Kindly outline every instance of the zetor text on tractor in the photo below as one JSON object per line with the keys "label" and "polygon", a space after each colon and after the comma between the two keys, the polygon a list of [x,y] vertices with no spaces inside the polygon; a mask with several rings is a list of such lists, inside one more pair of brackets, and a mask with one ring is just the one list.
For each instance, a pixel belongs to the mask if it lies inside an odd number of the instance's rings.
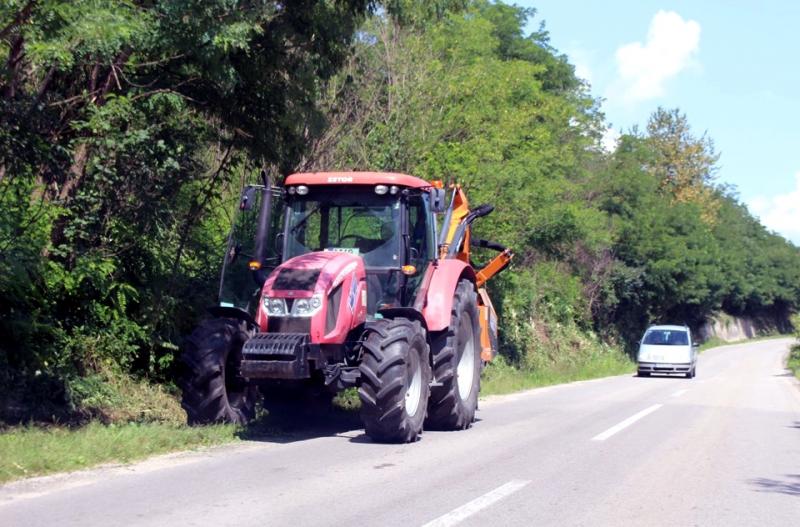
{"label": "zetor text on tractor", "polygon": [[[191,423],[226,422],[245,423],[252,417],[260,386],[279,380],[314,383],[332,393],[357,386],[366,433],[376,441],[405,442],[416,440],[424,429],[455,430],[468,428],[475,418],[482,365],[493,358],[497,349],[497,318],[484,283],[507,266],[513,254],[505,246],[471,237],[471,223],[494,210],[489,204],[470,209],[461,186],[453,185],[449,188],[404,174],[363,172],[292,174],[285,179],[282,188],[273,187],[263,174],[263,185],[245,186],[223,266],[219,305],[209,310],[214,318],[201,324],[186,340],[182,354],[188,371],[183,383],[183,404]],[[471,246],[499,251],[486,265],[478,268],[470,261]]]}

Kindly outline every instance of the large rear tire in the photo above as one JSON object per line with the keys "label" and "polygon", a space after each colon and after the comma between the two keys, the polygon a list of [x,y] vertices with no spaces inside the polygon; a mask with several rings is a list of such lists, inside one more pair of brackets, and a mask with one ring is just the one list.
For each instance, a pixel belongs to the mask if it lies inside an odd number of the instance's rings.
{"label": "large rear tire", "polygon": [[360,366],[361,384],[358,391],[361,402],[361,416],[367,435],[375,441],[382,442],[403,443],[417,440],[421,434],[426,411],[431,375],[429,360],[429,350],[424,330],[419,322],[401,318],[375,321],[362,345],[364,353]]}
{"label": "large rear tire", "polygon": [[480,333],[476,292],[472,283],[467,280],[461,280],[457,286],[451,311],[451,320],[448,329],[432,340],[432,347],[434,382],[428,404],[428,415],[425,428],[441,430],[462,430],[470,427],[475,418],[480,387],[481,360],[480,353]]}
{"label": "large rear tire", "polygon": [[258,394],[257,387],[248,383],[240,374],[241,352],[243,345],[250,336],[245,323],[231,319],[214,319],[203,322],[185,341],[182,356],[186,369],[182,382],[183,394],[181,405],[187,413],[187,420],[190,425],[214,423],[226,423],[245,424],[253,418]]}

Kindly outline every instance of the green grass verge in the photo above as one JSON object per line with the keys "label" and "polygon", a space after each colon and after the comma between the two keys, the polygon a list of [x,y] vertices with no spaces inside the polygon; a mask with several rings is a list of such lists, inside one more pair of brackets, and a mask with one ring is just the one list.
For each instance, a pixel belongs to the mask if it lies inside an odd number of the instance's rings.
{"label": "green grass verge", "polygon": [[31,426],[10,428],[0,433],[0,483],[21,478],[75,470],[110,462],[130,462],[158,454],[213,445],[236,440],[237,427],[227,425],[219,425],[203,427],[192,427],[153,423],[143,424],[103,425],[99,423],[92,423],[75,429],[57,427],[37,427]]}
{"label": "green grass verge", "polygon": [[786,338],[792,336],[785,334],[771,334],[762,336],[737,340],[735,341],[725,341],[717,337],[713,337],[701,344],[698,351],[702,352],[712,348],[723,346],[762,341]]}
{"label": "green grass verge", "polygon": [[552,367],[532,370],[521,369],[511,365],[499,356],[491,363],[487,365],[482,377],[481,388],[481,395],[494,395],[505,394],[532,388],[570,382],[630,373],[635,372],[635,364],[620,353],[608,353],[592,357],[581,363],[569,365],[556,365]]}
{"label": "green grass verge", "polygon": [[789,355],[787,363],[787,368],[800,380],[800,344],[795,344],[792,348]]}

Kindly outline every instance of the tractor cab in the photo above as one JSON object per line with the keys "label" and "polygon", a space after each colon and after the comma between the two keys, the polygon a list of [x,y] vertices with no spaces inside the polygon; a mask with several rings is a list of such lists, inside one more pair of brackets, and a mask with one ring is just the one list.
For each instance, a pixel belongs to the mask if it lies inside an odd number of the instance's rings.
{"label": "tractor cab", "polygon": [[408,306],[412,304],[426,265],[434,258],[436,246],[435,222],[431,203],[430,184],[416,178],[391,174],[358,174],[324,175],[324,184],[307,184],[319,182],[319,174],[289,176],[286,186],[285,224],[282,241],[284,262],[308,253],[344,253],[354,255],[362,259],[366,274],[367,290],[366,312],[371,318],[381,309]]}

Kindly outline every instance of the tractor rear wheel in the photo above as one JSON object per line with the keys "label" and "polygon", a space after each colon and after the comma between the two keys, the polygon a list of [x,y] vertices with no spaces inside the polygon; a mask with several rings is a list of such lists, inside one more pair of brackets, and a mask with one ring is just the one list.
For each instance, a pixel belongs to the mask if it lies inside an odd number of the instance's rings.
{"label": "tractor rear wheel", "polygon": [[379,442],[405,443],[417,440],[421,434],[426,411],[431,375],[429,360],[429,350],[424,330],[420,323],[403,318],[377,320],[369,329],[363,344],[363,357],[360,365],[361,383],[358,391],[361,402],[361,415],[367,435]]}
{"label": "tractor rear wheel", "polygon": [[240,375],[241,351],[243,345],[250,336],[245,323],[231,319],[214,319],[203,322],[185,341],[182,356],[186,368],[182,383],[183,395],[181,405],[187,413],[188,423],[192,425],[212,423],[228,423],[245,424],[253,418],[258,392],[256,385],[251,385]]}
{"label": "tractor rear wheel", "polygon": [[451,311],[451,319],[449,328],[432,340],[433,369],[435,382],[432,388],[428,406],[427,428],[442,430],[461,430],[471,426],[477,409],[480,386],[481,361],[480,352],[480,334],[476,291],[472,283],[467,280],[461,280],[457,286]]}

